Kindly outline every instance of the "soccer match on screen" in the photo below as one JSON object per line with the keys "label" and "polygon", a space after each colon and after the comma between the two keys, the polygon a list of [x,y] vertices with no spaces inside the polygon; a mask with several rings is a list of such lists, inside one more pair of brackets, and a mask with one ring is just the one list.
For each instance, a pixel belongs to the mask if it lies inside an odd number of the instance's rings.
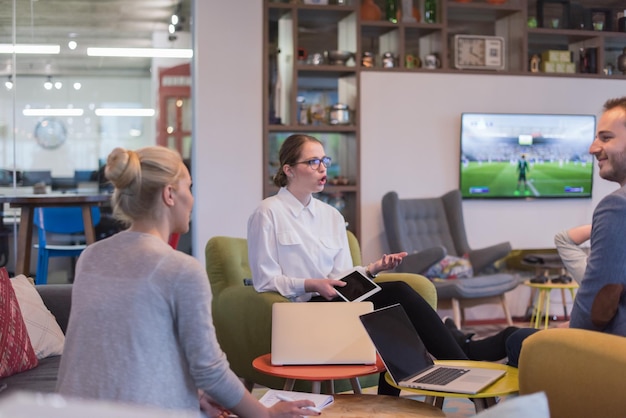
{"label": "soccer match on screen", "polygon": [[595,117],[591,115],[488,114],[464,113],[462,117],[461,131],[460,187],[464,198],[546,198],[569,197],[591,197],[593,170],[593,157],[587,152],[595,134]]}

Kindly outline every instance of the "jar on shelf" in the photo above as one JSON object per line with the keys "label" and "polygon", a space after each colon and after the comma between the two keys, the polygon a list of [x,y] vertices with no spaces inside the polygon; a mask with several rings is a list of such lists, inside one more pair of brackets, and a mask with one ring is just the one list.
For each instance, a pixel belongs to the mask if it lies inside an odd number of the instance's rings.
{"label": "jar on shelf", "polygon": [[618,56],[617,61],[617,66],[618,70],[622,72],[622,74],[626,74],[626,47],[622,50],[622,54]]}
{"label": "jar on shelf", "polygon": [[399,8],[398,10],[398,5],[397,0],[386,0],[385,3],[385,16],[386,20],[393,23],[397,23],[398,21],[398,17],[397,19]]}
{"label": "jar on shelf", "polygon": [[334,125],[349,125],[351,122],[351,118],[349,106],[341,103],[337,103],[330,107],[329,114],[329,124]]}
{"label": "jar on shelf", "polygon": [[393,53],[389,52],[385,52],[382,57],[382,67],[385,68],[392,68],[396,66],[395,57]]}
{"label": "jar on shelf", "polygon": [[339,192],[331,194],[327,202],[330,205],[337,209],[338,211],[343,213],[343,209],[344,210],[346,206],[346,202],[343,196],[343,193]]}
{"label": "jar on shelf", "polygon": [[298,123],[301,125],[307,125],[311,123],[310,118],[309,106],[304,98],[305,97],[299,97],[297,98],[298,108]]}
{"label": "jar on shelf", "polygon": [[360,7],[360,14],[361,20],[368,21],[374,21],[381,20],[382,16],[382,12],[378,5],[372,0],[363,0]]}
{"label": "jar on shelf", "polygon": [[371,52],[366,51],[362,53],[361,62],[361,66],[367,68],[373,68],[375,65],[375,61],[374,54]]}

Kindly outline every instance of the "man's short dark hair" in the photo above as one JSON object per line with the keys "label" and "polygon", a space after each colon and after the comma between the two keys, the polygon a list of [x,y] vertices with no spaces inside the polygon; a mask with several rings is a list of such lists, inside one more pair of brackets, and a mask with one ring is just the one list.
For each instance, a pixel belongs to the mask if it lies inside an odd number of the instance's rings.
{"label": "man's short dark hair", "polygon": [[626,96],[623,97],[610,99],[606,101],[603,107],[603,110],[606,111],[610,110],[614,108],[619,107],[626,111]]}

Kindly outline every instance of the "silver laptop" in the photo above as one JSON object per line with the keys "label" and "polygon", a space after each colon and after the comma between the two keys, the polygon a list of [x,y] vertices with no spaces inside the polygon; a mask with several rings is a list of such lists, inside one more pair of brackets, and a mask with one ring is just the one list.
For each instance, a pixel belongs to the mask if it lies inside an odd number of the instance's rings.
{"label": "silver laptop", "polygon": [[307,303],[274,303],[272,309],[271,361],[273,365],[355,364],[376,364],[376,350],[369,337],[360,322],[359,316],[373,311],[373,304],[369,302],[309,302]]}
{"label": "silver laptop", "polygon": [[424,344],[401,305],[397,304],[360,316],[361,321],[374,344],[381,358],[393,380],[398,386],[436,391],[472,394],[477,393],[504,375],[506,371],[474,367],[469,368],[435,365]]}

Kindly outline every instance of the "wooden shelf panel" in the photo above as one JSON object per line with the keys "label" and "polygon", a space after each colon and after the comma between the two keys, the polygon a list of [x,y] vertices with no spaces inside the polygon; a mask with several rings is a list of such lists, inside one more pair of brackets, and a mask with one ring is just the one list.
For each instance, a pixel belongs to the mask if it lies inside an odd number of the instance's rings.
{"label": "wooden shelf panel", "polygon": [[[615,33],[611,32],[593,31],[582,30],[560,29],[534,28],[527,28],[529,41],[539,39],[555,39],[559,40],[563,43],[575,43],[597,38],[603,38],[607,36],[607,34],[615,34],[619,37],[626,34]],[[626,35],[624,39],[626,42]]]}
{"label": "wooden shelf panel", "polygon": [[329,78],[337,78],[349,76],[354,76],[357,70],[357,66],[335,65],[326,65],[298,64],[297,63],[296,68],[299,76],[303,76]]}
{"label": "wooden shelf panel", "polygon": [[453,21],[463,21],[488,22],[501,19],[510,15],[524,11],[524,8],[514,2],[508,2],[502,5],[496,5],[485,3],[478,3],[472,2],[468,3],[448,2],[447,17],[448,22]]}
{"label": "wooden shelf panel", "polygon": [[353,6],[335,5],[300,5],[297,10],[298,22],[299,26],[312,27],[322,27],[335,24],[349,15],[356,12],[357,8]]}
{"label": "wooden shelf panel", "polygon": [[318,132],[322,133],[356,133],[357,129],[356,125],[268,125],[268,132],[283,132],[306,133],[314,133]]}

